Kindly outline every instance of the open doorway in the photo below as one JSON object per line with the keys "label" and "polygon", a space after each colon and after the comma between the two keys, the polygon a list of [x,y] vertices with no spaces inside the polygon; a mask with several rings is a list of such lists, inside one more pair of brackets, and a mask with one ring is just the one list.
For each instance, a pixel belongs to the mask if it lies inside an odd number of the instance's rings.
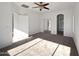
{"label": "open doorway", "polygon": [[28,36],[29,32],[28,34],[29,31],[27,30],[29,29],[28,24],[28,16],[19,14],[17,13],[13,13],[12,16],[12,27],[13,39],[13,43],[23,40],[27,38],[28,38],[29,34]]}
{"label": "open doorway", "polygon": [[48,23],[48,31],[51,32],[51,20],[49,18]]}
{"label": "open doorway", "polygon": [[47,33],[51,33],[51,19],[45,19],[44,22],[44,32]]}
{"label": "open doorway", "polygon": [[52,20],[48,19],[47,18],[46,22],[45,26],[46,24],[46,28],[45,32],[47,33],[51,33],[51,21]]}
{"label": "open doorway", "polygon": [[62,14],[58,14],[57,17],[57,35],[63,35],[64,33],[64,15]]}

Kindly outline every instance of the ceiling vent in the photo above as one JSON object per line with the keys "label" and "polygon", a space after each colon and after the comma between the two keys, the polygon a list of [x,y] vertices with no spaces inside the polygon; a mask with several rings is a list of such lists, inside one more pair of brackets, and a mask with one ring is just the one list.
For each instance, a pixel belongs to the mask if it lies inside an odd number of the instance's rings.
{"label": "ceiling vent", "polygon": [[20,5],[25,8],[29,8],[30,7],[24,4]]}

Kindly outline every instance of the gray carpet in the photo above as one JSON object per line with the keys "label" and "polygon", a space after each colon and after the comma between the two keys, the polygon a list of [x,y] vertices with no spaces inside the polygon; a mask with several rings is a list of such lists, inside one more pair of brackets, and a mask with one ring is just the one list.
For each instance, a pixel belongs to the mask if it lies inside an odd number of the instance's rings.
{"label": "gray carpet", "polygon": [[[14,48],[26,43],[27,43],[35,39],[36,38],[41,38],[48,41],[58,43],[58,45],[54,51],[53,53],[52,51],[52,56],[57,55],[56,53],[60,53],[61,55],[62,52],[61,51],[59,52],[59,50],[62,50],[58,48],[63,46],[60,45],[64,45],[67,46],[71,48],[70,52],[70,56],[78,56],[77,50],[73,40],[71,37],[67,37],[60,35],[53,35],[47,32],[42,32],[44,33],[39,33],[31,35],[31,38],[26,39],[18,42],[14,43],[11,45],[7,47],[0,49],[0,53],[1,53],[0,55],[3,56],[10,56],[8,52],[7,51]],[[2,53],[3,51],[5,53]],[[29,48],[30,49],[32,46]],[[40,49],[41,49],[41,48],[40,47]],[[22,52],[23,52],[23,51],[22,50]],[[64,51],[63,50],[63,52],[64,52]],[[29,51],[29,53],[30,53],[30,52]]]}

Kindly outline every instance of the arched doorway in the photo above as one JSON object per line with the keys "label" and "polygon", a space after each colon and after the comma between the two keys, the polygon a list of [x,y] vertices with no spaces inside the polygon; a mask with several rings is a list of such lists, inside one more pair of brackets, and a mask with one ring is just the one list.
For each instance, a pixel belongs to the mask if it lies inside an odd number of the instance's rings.
{"label": "arched doorway", "polygon": [[63,35],[64,33],[64,15],[62,14],[58,14],[57,17],[57,35]]}

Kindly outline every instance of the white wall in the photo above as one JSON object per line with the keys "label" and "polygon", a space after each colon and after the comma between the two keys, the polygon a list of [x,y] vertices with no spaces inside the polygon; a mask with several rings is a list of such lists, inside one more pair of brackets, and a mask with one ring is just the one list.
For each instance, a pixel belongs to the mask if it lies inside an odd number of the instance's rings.
{"label": "white wall", "polygon": [[19,17],[17,13],[13,13],[13,23],[14,21],[13,26],[14,26],[13,29],[14,31],[14,28],[18,28],[19,25],[18,24]]}
{"label": "white wall", "polygon": [[[45,21],[44,17],[41,17],[41,20],[40,27],[41,25],[40,29],[41,27],[41,32],[44,32],[45,28]],[[43,16],[42,13],[41,16]]]}
{"label": "white wall", "polygon": [[[64,23],[65,21],[64,26],[64,34],[65,36],[69,36],[72,37],[72,30],[73,32],[72,28],[73,30],[72,25],[72,9],[62,10],[55,11],[51,13],[48,13],[43,15],[39,13],[35,12],[31,10],[22,9],[20,8],[16,5],[12,5],[12,11],[11,8],[11,7],[10,3],[0,3],[0,48],[4,47],[8,45],[12,44],[12,16],[11,11],[13,12],[14,13],[15,12],[24,14],[28,16],[29,18],[29,33],[30,35],[33,34],[43,31],[47,29],[47,27],[46,23],[48,22],[45,22],[49,19],[51,19],[52,23],[52,29],[51,27],[52,32],[51,30],[52,34],[56,34],[57,32],[56,33],[57,28],[56,24],[57,25],[56,21],[57,22],[56,16],[58,15],[56,14],[61,14],[59,13],[64,14]],[[78,35],[79,37],[78,31],[79,29],[77,25],[78,25],[78,20],[74,21],[76,22],[75,25],[75,34],[74,35],[76,36],[74,36],[77,47],[78,48],[79,48],[78,39],[79,38]],[[76,9],[76,13],[77,13],[75,18],[77,19],[78,17],[78,12],[79,9],[77,8],[78,9],[77,11]]]}
{"label": "white wall", "polygon": [[[40,18],[41,22],[41,32],[45,32],[43,31],[48,30],[47,22],[49,19],[52,23],[52,20],[50,16],[52,15],[46,13],[42,13],[41,16],[41,20]],[[51,31],[51,28],[50,29]]]}
{"label": "white wall", "polygon": [[41,28],[40,23],[40,13],[34,11],[29,9],[19,7],[19,6],[14,3],[13,2],[13,6],[12,4],[13,8],[12,11],[17,13],[22,14],[28,16],[28,20],[29,24],[28,23],[29,29],[28,27],[29,31],[29,35],[34,34],[42,31],[41,30],[40,26]]}
{"label": "white wall", "polygon": [[29,18],[29,33],[30,35],[33,34],[40,32],[41,32],[40,23],[40,15],[36,13],[30,13]]}
{"label": "white wall", "polygon": [[73,35],[74,41],[76,45],[78,52],[79,55],[79,3],[76,3],[75,7],[73,13],[74,11],[73,17],[74,15],[74,30]]}
{"label": "white wall", "polygon": [[23,32],[27,34],[29,34],[29,29],[28,24],[29,24],[28,20],[29,20],[27,15],[21,15],[17,13],[14,13],[14,28]]}
{"label": "white wall", "polygon": [[0,48],[7,46],[11,44],[12,44],[12,21],[11,8],[11,4],[9,3],[1,2],[0,5]]}
{"label": "white wall", "polygon": [[41,28],[40,23],[40,14],[36,12],[34,12],[30,10],[28,10],[22,9],[15,4],[13,3],[2,3],[1,1],[0,6],[0,48],[5,47],[11,44],[12,44],[12,13],[17,12],[15,13],[20,13],[28,16],[29,18],[29,32],[30,36],[32,34],[34,34],[42,31],[41,30],[40,26]]}
{"label": "white wall", "polygon": [[36,12],[29,10],[25,10],[24,14],[25,12],[26,16],[27,14],[29,18],[28,17],[29,21],[28,19],[29,23],[29,26],[28,24],[29,28],[29,35],[35,34],[36,33],[41,32],[40,23],[40,14]]}
{"label": "white wall", "polygon": [[43,16],[43,20],[46,19],[44,20],[49,19],[53,20],[52,21],[52,25],[51,32],[53,34],[57,34],[57,18],[56,18],[58,14],[64,14],[64,36],[67,36],[72,37],[72,30],[73,32],[72,28],[73,30],[72,25],[72,18],[73,20],[72,15],[72,9],[64,9],[66,10],[61,10],[53,11],[52,13],[48,13]]}

